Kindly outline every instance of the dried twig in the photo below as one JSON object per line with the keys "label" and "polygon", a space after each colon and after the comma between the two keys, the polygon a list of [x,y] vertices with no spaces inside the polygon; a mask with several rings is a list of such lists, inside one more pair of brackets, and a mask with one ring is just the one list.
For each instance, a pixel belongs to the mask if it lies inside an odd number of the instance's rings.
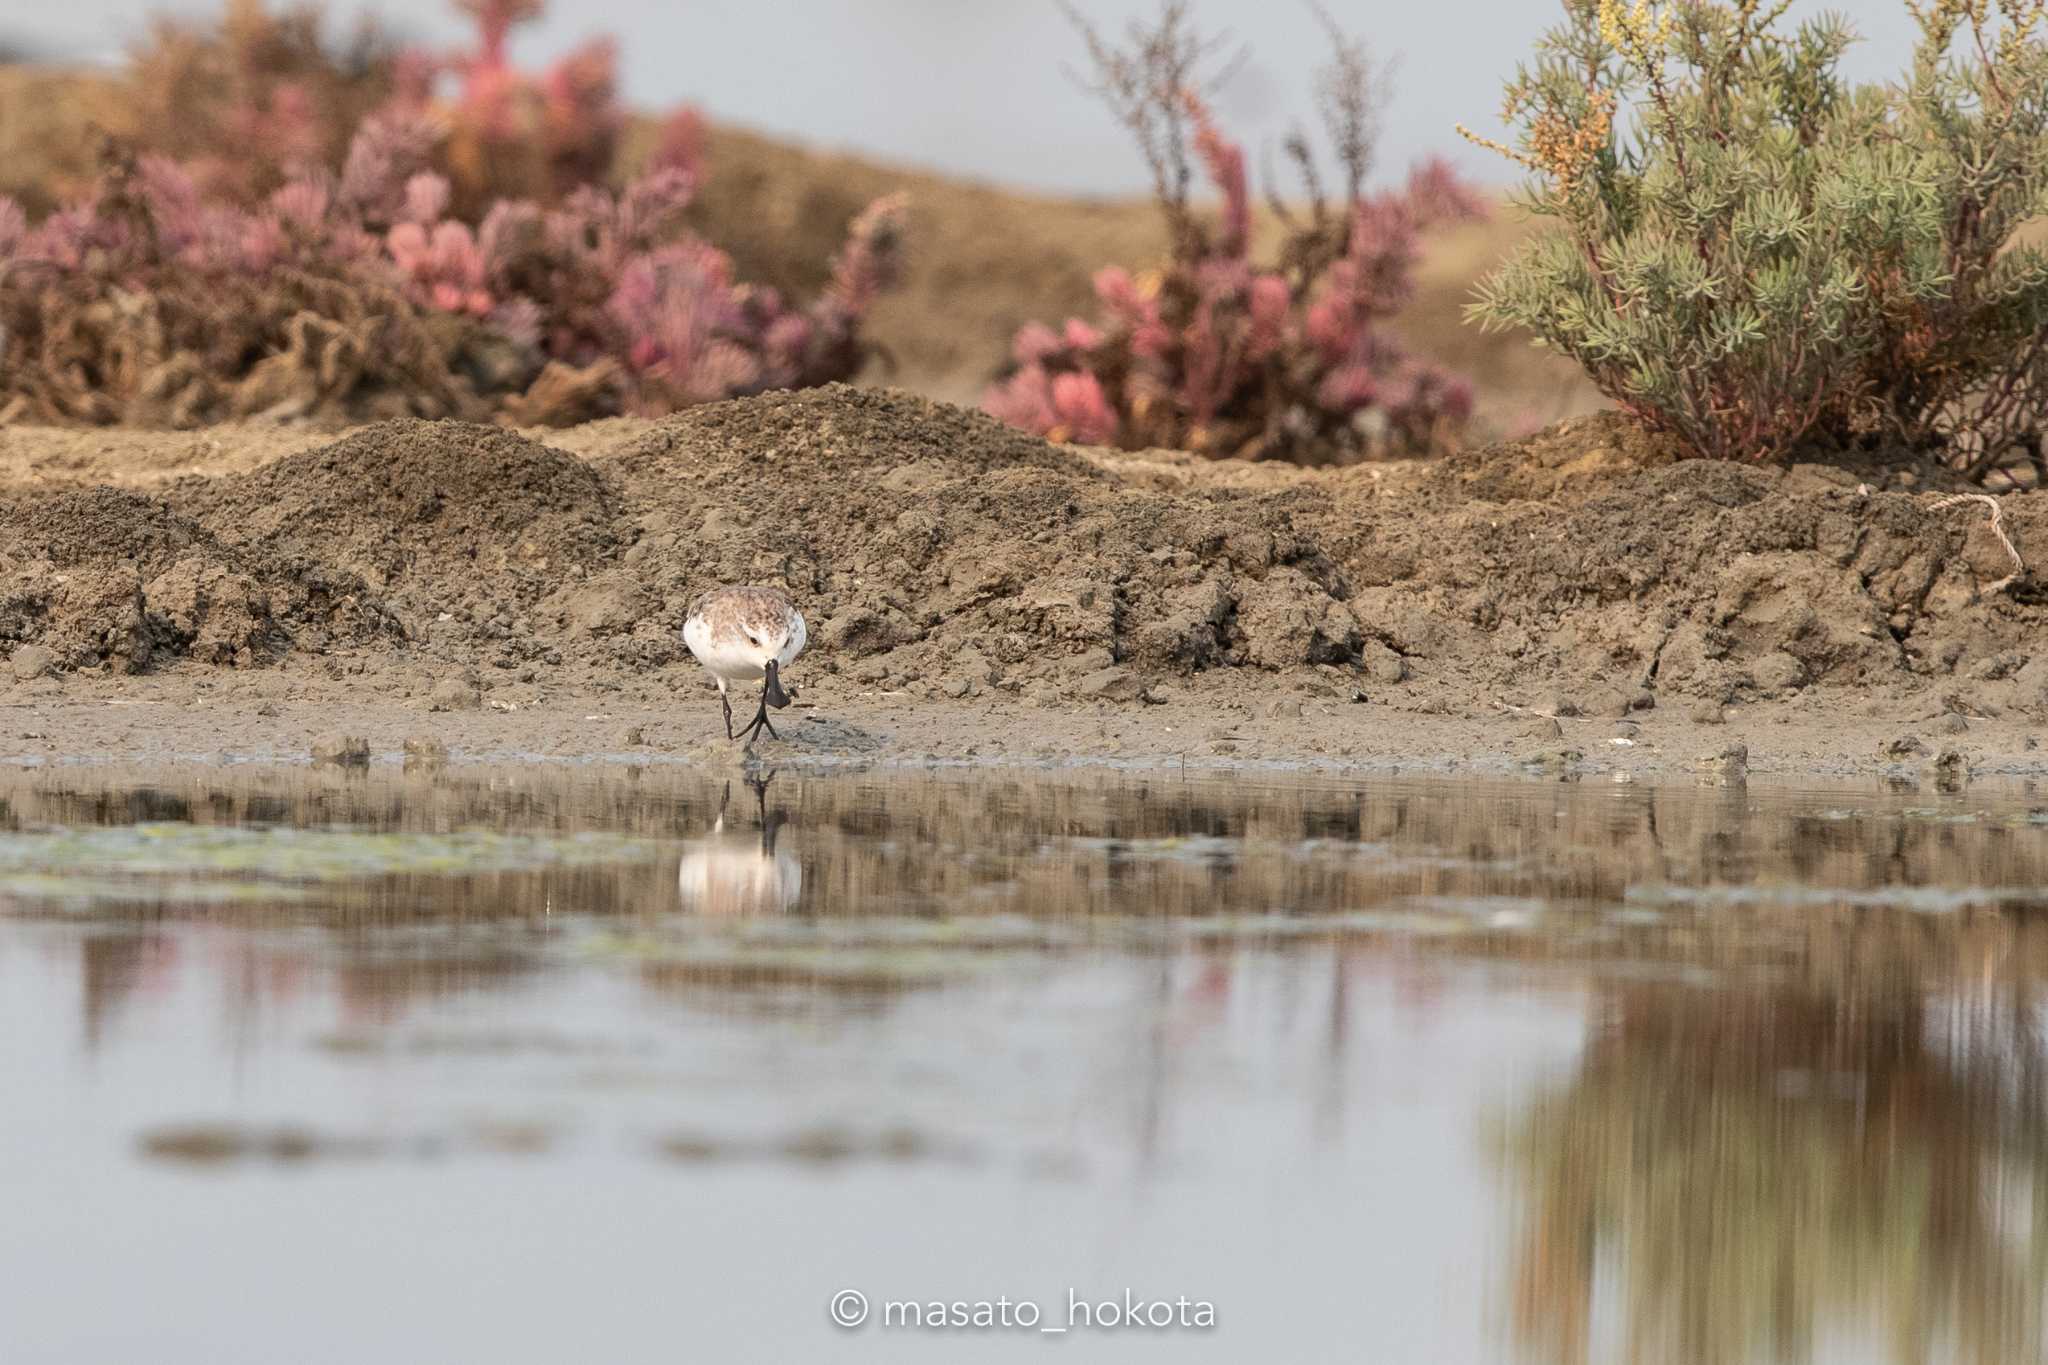
{"label": "dried twig", "polygon": [[1931,511],[1968,502],[1982,503],[1989,508],[1991,529],[2012,561],[2016,571],[1982,589],[1986,594],[2000,592],[2027,573],[2027,567],[2020,553],[2005,529],[2003,509],[1996,497],[1988,494],[1962,493],[1938,497],[1929,506]]}
{"label": "dried twig", "polygon": [[1354,202],[1360,197],[1371,172],[1373,151],[1377,141],[1385,70],[1372,64],[1362,41],[1343,30],[1323,4],[1311,0],[1310,10],[1324,32],[1331,53],[1329,64],[1315,76],[1316,97],[1322,121],[1346,176],[1346,200]]}
{"label": "dried twig", "polygon": [[1154,195],[1166,216],[1175,241],[1199,251],[1202,233],[1187,203],[1195,171],[1191,160],[1185,96],[1210,94],[1233,76],[1248,57],[1248,46],[1237,45],[1227,32],[1205,37],[1192,25],[1187,0],[1162,0],[1156,21],[1132,20],[1125,28],[1125,46],[1118,46],[1093,25],[1072,0],[1056,0],[1088,49],[1092,74],[1067,73],[1076,84],[1103,102],[1135,138],[1154,181]]}

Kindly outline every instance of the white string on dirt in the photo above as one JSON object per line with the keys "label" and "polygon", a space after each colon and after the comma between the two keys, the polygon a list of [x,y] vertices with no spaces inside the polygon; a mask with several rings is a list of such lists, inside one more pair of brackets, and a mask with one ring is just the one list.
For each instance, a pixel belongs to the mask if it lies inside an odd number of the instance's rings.
{"label": "white string on dirt", "polygon": [[1991,529],[2012,561],[2016,571],[1982,589],[1987,594],[2002,591],[2028,571],[2020,553],[2004,528],[2004,515],[2002,506],[1993,495],[1978,493],[1958,493],[1939,497],[1929,504],[1931,511],[1967,502],[1979,502],[1989,507]]}

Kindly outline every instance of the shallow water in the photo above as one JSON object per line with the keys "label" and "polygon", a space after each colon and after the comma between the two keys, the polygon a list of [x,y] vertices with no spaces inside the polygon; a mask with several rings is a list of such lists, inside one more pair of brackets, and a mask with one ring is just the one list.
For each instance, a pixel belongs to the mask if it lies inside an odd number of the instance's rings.
{"label": "shallow water", "polygon": [[[2040,1361],[2048,1308],[2048,800],[2029,793],[1387,782],[1366,786],[793,776],[747,783],[607,768],[397,772],[44,770],[0,776],[0,1065],[12,1100],[0,1136],[0,1361],[758,1360],[1018,1357],[1488,1361]],[[867,1321],[836,1328],[827,1308],[844,1289],[866,1296]]]}

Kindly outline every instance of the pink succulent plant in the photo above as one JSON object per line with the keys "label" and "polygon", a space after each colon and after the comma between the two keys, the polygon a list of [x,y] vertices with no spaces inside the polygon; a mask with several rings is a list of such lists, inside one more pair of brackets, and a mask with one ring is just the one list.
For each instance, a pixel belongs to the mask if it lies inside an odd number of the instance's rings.
{"label": "pink succulent plant", "polygon": [[1429,446],[1470,412],[1470,391],[1462,382],[1409,357],[1382,327],[1410,297],[1423,229],[1480,212],[1479,199],[1441,163],[1424,163],[1402,191],[1357,195],[1347,208],[1336,251],[1320,247],[1331,238],[1321,225],[1305,227],[1282,245],[1279,266],[1264,268],[1251,260],[1249,195],[1243,150],[1219,131],[1202,99],[1184,91],[1175,102],[1189,120],[1191,148],[1222,201],[1213,233],[1190,223],[1164,267],[1141,277],[1115,265],[1097,272],[1093,287],[1101,310],[1097,320],[1069,319],[1060,330],[1036,321],[1019,328],[1011,347],[1014,372],[988,389],[983,408],[1005,422],[1042,435],[1086,442],[1184,446],[1216,454],[1318,456],[1362,447],[1360,414],[1378,411],[1381,446]]}
{"label": "pink succulent plant", "polygon": [[[1214,455],[1323,461],[1356,459],[1376,451],[1435,448],[1470,409],[1470,390],[1451,376],[1406,354],[1387,326],[1412,294],[1421,234],[1436,225],[1483,213],[1481,198],[1441,161],[1423,162],[1396,191],[1369,191],[1378,78],[1362,44],[1342,31],[1322,6],[1310,5],[1328,37],[1329,60],[1313,79],[1324,132],[1339,164],[1341,193],[1331,196],[1306,132],[1295,131],[1283,144],[1304,188],[1298,208],[1274,194],[1275,250],[1269,262],[1253,259],[1254,218],[1245,150],[1220,128],[1204,94],[1215,77],[1202,69],[1223,44],[1194,30],[1184,0],[1161,0],[1156,20],[1130,20],[1121,45],[1094,27],[1077,5],[1064,6],[1086,41],[1098,94],[1135,141],[1148,169],[1170,247],[1160,267],[1140,273],[1110,265],[1094,276],[1095,315],[1056,327],[1029,322],[1014,335],[1010,372],[989,387],[983,406],[1006,422],[1047,436],[1191,449]],[[1204,212],[1189,195],[1196,180],[1204,178],[1217,196],[1214,212]]]}
{"label": "pink succulent plant", "polygon": [[[448,350],[451,373],[508,406],[553,361],[605,385],[598,409],[657,413],[710,398],[852,378],[873,351],[861,332],[876,303],[901,277],[906,206],[900,196],[877,200],[852,221],[825,288],[808,303],[735,280],[731,259],[690,232],[684,216],[703,173],[704,122],[692,109],[668,117],[643,172],[615,190],[607,184],[626,117],[616,90],[614,45],[602,40],[579,47],[535,77],[510,65],[512,31],[541,12],[541,0],[457,0],[477,22],[475,45],[457,54],[417,50],[392,58],[391,96],[356,124],[333,162],[322,163],[322,146],[342,147],[339,130],[321,124],[330,90],[283,77],[255,86],[230,113],[239,152],[269,165],[265,174],[217,175],[219,155],[115,161],[89,193],[33,224],[17,203],[0,196],[0,290],[10,318],[34,317],[37,292],[54,286],[82,307],[110,291],[133,297],[183,290],[204,301],[220,287],[272,292],[290,318],[308,296],[325,300],[353,325],[385,313],[427,350]],[[281,338],[229,344],[206,363],[253,364]],[[1096,333],[1075,323],[1055,345],[1092,346]],[[434,410],[475,410],[437,388]],[[529,187],[524,195],[477,193],[514,180]],[[536,180],[501,174],[518,165],[545,169]],[[1078,413],[1089,406],[1077,390],[1063,401]],[[453,103],[436,96],[441,82],[454,84]],[[417,356],[408,351],[389,368],[403,371]]]}
{"label": "pink succulent plant", "polygon": [[408,220],[395,225],[386,235],[386,249],[409,285],[415,299],[445,313],[465,313],[481,318],[490,315],[496,303],[485,285],[486,263],[469,228],[460,222],[444,221],[429,224]]}

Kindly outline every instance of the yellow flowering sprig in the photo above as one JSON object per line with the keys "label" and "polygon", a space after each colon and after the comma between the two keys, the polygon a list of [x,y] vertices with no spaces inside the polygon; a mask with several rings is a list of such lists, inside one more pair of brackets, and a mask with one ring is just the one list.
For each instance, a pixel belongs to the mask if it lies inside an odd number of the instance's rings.
{"label": "yellow flowering sprig", "polygon": [[1619,0],[1600,0],[1597,16],[1599,34],[1609,47],[1630,57],[1646,69],[1659,64],[1675,38],[1675,21],[1672,13],[1654,0],[1636,0],[1625,10]]}
{"label": "yellow flowering sprig", "polygon": [[[1997,88],[1997,68],[2013,66],[2023,57],[2026,45],[2041,40],[2048,28],[2048,0],[1994,0],[1959,0],[1906,0],[1907,6],[1935,52],[1947,49],[1958,29],[1968,26],[1980,59],[1986,63],[1993,88]],[[1986,41],[1988,31],[1995,26],[2001,27],[1994,50]],[[2002,26],[1997,25],[1993,14],[2004,21]]]}
{"label": "yellow flowering sprig", "polygon": [[2000,0],[2000,9],[2006,21],[1999,43],[1998,61],[2002,64],[2013,65],[2018,63],[2027,44],[2039,40],[2038,31],[2048,28],[2048,0]]}
{"label": "yellow flowering sprig", "polygon": [[1674,161],[1681,178],[1690,181],[1690,171],[1664,74],[1665,57],[1674,48],[1678,27],[1673,8],[1662,0],[1634,0],[1626,9],[1620,0],[1599,0],[1596,15],[1598,31],[1604,43],[1642,70],[1648,82],[1651,99],[1668,127],[1674,152]]}
{"label": "yellow flowering sprig", "polygon": [[[1475,133],[1460,122],[1454,127],[1469,142],[1499,153],[1546,178],[1559,201],[1571,197],[1599,156],[1609,145],[1616,102],[1612,94],[1598,88],[1588,92],[1587,109],[1576,119],[1552,107],[1535,115],[1527,137],[1528,150],[1519,150]],[[1511,120],[1518,111],[1512,104],[1504,113]]]}

